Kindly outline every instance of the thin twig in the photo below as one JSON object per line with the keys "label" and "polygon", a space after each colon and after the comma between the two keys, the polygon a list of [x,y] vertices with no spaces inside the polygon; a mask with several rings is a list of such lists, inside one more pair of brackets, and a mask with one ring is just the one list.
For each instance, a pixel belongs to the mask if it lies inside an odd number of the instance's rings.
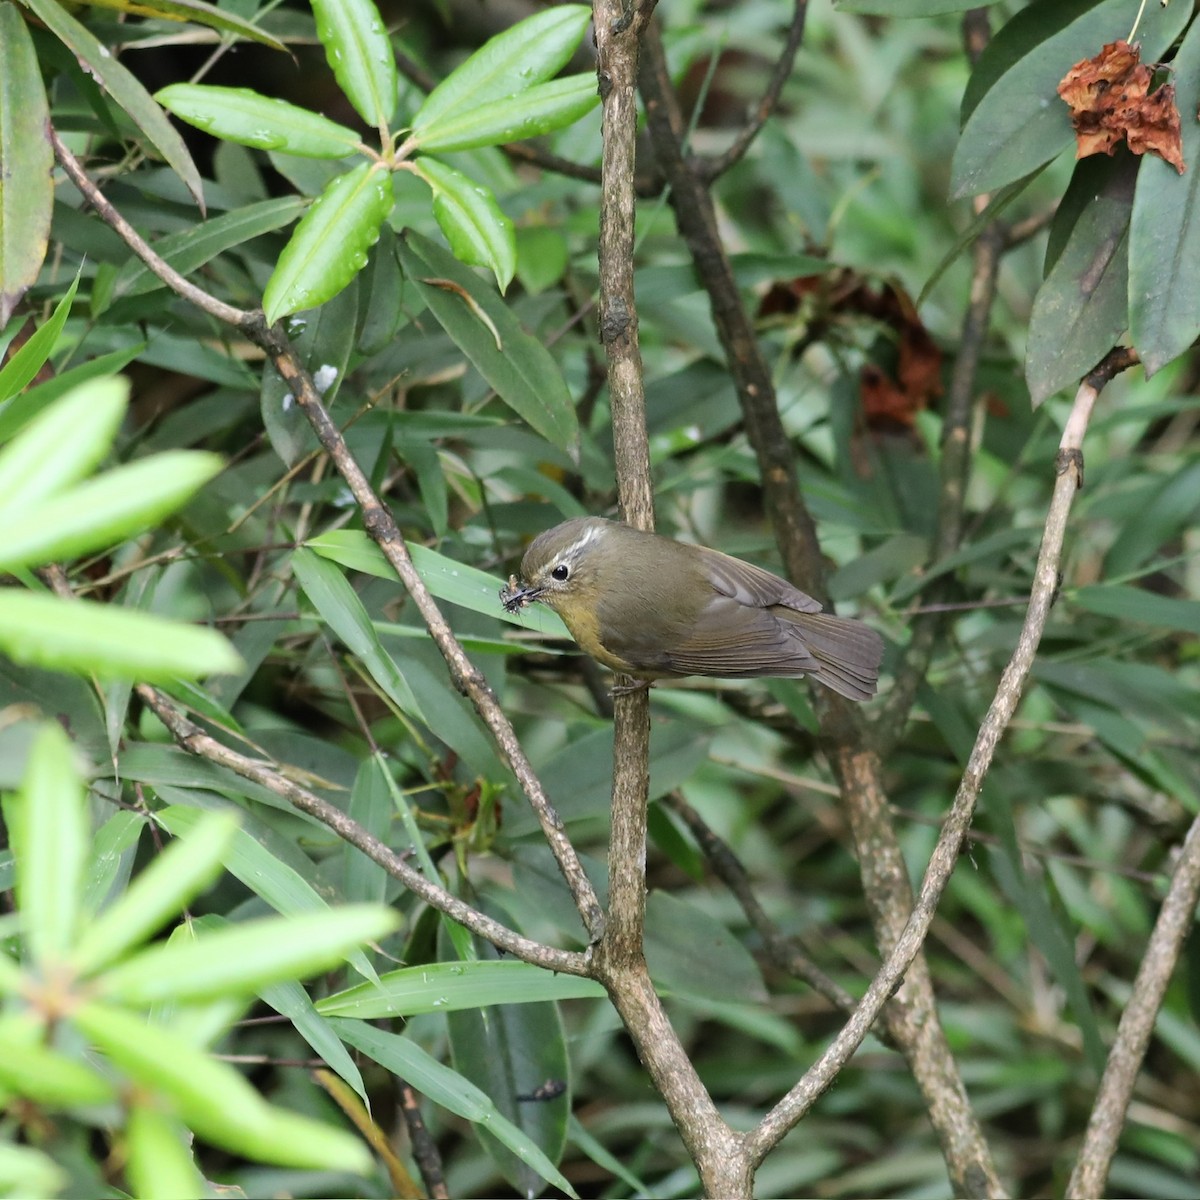
{"label": "thin twig", "polygon": [[777,107],[783,88],[791,74],[795,58],[803,38],[808,0],[795,0],[793,14],[786,39],[773,68],[771,76],[751,119],[739,133],[729,147],[719,155],[699,161],[696,166],[698,176],[710,184],[742,159]]}
{"label": "thin twig", "polygon": [[[1131,364],[1130,352],[1114,351],[1079,387],[1063,433],[1055,465],[1056,480],[1045,524],[1029,606],[1017,644],[977,736],[954,801],[934,849],[911,914],[888,958],[868,989],[851,1020],[802,1080],[770,1111],[750,1136],[757,1162],[794,1126],[833,1080],[865,1036],[921,946],[958,857],[982,784],[998,743],[1021,698],[1056,592],[1067,521],[1075,495],[1083,481],[1082,441],[1098,391],[1116,372]],[[983,1176],[968,1180],[969,1194],[992,1193]]]}

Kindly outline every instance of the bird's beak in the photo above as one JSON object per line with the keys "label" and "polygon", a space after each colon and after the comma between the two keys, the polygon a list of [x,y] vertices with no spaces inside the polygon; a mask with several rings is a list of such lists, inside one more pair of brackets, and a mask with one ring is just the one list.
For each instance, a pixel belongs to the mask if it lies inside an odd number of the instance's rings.
{"label": "bird's beak", "polygon": [[506,612],[512,614],[521,610],[524,606],[537,600],[545,589],[537,587],[521,584],[515,576],[510,576],[507,584],[500,590],[499,597]]}

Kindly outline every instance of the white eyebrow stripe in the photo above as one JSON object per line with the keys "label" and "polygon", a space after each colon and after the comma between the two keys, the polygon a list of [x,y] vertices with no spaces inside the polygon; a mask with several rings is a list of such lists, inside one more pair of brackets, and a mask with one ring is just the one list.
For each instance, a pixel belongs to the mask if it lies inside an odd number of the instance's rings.
{"label": "white eyebrow stripe", "polygon": [[598,526],[591,526],[573,543],[567,547],[555,558],[554,562],[558,564],[573,558],[584,548],[597,538],[602,527]]}

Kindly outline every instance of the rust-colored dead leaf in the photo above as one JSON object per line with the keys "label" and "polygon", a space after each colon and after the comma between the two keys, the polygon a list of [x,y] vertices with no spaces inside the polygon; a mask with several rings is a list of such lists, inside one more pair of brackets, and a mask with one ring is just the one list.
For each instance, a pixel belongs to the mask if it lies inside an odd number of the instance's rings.
{"label": "rust-colored dead leaf", "polygon": [[1121,41],[1106,44],[1098,56],[1075,63],[1058,86],[1058,94],[1069,105],[1077,142],[1077,159],[1101,152],[1111,156],[1123,141],[1134,154],[1154,153],[1183,173],[1186,169],[1182,158],[1181,127],[1173,86],[1166,83],[1150,94],[1153,70],[1140,62],[1140,48]]}

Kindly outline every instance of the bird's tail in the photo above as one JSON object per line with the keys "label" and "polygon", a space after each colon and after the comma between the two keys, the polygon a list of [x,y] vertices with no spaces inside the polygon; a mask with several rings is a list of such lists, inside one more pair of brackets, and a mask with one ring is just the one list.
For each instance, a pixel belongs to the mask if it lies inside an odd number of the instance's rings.
{"label": "bird's tail", "polygon": [[859,701],[868,699],[875,695],[884,645],[882,637],[873,629],[859,621],[826,613],[806,613],[789,611],[786,618],[799,628],[806,646],[819,665],[819,670],[808,672],[819,681],[849,699]]}

